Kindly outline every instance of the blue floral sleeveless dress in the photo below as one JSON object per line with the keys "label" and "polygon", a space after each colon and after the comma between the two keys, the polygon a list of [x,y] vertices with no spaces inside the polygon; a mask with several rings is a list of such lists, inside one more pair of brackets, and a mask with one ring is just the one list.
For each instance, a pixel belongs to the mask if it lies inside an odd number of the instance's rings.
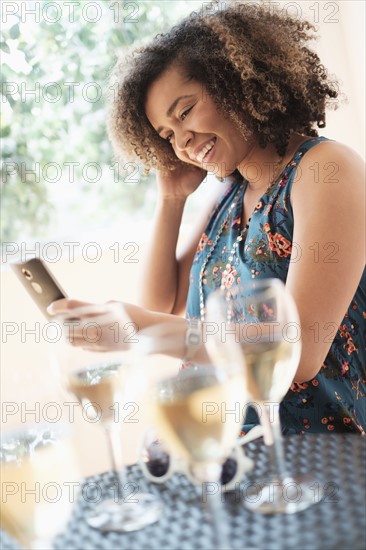
{"label": "blue floral sleeveless dress", "polygon": [[[351,432],[365,435],[366,421],[366,268],[355,294],[340,325],[327,356],[316,377],[304,383],[292,385],[280,406],[281,425],[284,434]],[[308,150],[328,138],[314,137],[302,143],[275,183],[260,199],[252,216],[244,244],[235,255],[230,272],[225,275],[225,286],[230,286],[253,279],[274,277],[286,282],[291,257],[299,253],[292,241],[294,221],[290,198],[290,194],[297,167]],[[190,274],[190,284],[187,302],[187,318],[200,318],[199,277],[201,266],[211,249],[216,235],[228,214],[228,209],[238,191],[239,198],[225,225],[220,238],[209,258],[203,277],[202,289],[205,302],[209,293],[221,287],[222,274],[228,262],[229,253],[241,230],[242,205],[247,182],[238,177],[224,195],[213,212],[199,243]],[[254,409],[249,407],[243,426],[244,433],[259,421]]]}

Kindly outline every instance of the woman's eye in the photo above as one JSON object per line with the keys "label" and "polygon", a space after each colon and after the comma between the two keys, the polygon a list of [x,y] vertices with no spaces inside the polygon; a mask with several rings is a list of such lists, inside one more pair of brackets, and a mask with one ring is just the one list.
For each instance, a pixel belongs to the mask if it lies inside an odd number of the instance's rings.
{"label": "woman's eye", "polygon": [[[179,119],[182,121],[184,120],[193,107],[193,106],[184,111],[179,115]],[[174,136],[174,134],[169,134],[168,136],[164,138],[164,139],[170,143],[171,143],[172,139]]]}
{"label": "woman's eye", "polygon": [[182,113],[181,112],[180,119],[182,120],[186,119],[185,118],[191,110],[192,108],[191,106],[190,108],[186,110]]}

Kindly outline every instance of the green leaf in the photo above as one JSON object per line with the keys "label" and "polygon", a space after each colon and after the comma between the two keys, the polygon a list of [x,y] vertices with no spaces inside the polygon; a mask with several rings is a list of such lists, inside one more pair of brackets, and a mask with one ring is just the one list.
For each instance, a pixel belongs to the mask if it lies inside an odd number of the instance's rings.
{"label": "green leaf", "polygon": [[4,52],[9,53],[10,53],[10,49],[7,43],[5,42],[0,42],[0,47]]}
{"label": "green leaf", "polygon": [[18,39],[20,35],[19,24],[15,24],[10,28],[9,33],[11,39]]}
{"label": "green leaf", "polygon": [[0,128],[0,137],[4,138],[9,136],[11,132],[11,130],[10,126],[7,126]]}

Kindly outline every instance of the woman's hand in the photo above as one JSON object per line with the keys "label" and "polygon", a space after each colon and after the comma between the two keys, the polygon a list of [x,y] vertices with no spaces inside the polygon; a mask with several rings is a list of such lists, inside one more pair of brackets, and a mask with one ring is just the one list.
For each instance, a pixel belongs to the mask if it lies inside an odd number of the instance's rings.
{"label": "woman's hand", "polygon": [[197,189],[207,175],[206,171],[193,165],[185,164],[171,171],[157,171],[157,182],[161,197],[166,198],[180,198],[185,199]]}
{"label": "woman's hand", "polygon": [[50,315],[55,315],[62,331],[63,335],[70,344],[76,347],[81,347],[93,351],[124,351],[130,349],[131,345],[137,342],[136,334],[138,330],[137,324],[132,321],[125,308],[122,302],[113,301],[98,305],[71,299],[62,299],[54,302],[47,308]]}
{"label": "woman's hand", "polygon": [[[48,307],[48,311],[59,324],[65,337],[73,346],[80,347],[93,351],[125,351],[139,348],[140,331],[149,328],[151,332],[154,325],[164,325],[169,333],[174,334],[176,338],[174,348],[169,354],[175,357],[183,358],[185,346],[186,322],[183,318],[173,315],[150,311],[130,303],[112,301],[98,305],[71,299],[62,299],[54,302]],[[165,348],[154,351],[158,353],[167,353]]]}

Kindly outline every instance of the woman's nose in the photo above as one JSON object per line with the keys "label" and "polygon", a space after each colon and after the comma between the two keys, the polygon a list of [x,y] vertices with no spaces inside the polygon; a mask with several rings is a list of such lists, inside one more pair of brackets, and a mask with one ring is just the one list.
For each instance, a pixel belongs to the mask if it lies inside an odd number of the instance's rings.
{"label": "woman's nose", "polygon": [[175,143],[176,147],[179,151],[183,151],[186,150],[190,142],[193,137],[193,133],[190,131],[186,129],[180,129],[175,132]]}

